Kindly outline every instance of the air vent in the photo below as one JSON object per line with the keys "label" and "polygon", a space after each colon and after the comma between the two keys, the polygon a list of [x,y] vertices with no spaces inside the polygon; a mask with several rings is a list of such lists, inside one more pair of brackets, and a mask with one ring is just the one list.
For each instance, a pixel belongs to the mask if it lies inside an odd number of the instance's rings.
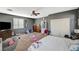
{"label": "air vent", "polygon": [[9,11],[14,11],[11,9],[6,9]]}

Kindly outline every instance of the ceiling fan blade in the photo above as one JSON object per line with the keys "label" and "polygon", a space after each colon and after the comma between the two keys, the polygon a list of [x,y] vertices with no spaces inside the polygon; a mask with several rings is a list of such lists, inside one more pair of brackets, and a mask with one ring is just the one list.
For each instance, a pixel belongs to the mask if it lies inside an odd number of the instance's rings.
{"label": "ceiling fan blade", "polygon": [[36,13],[35,10],[33,10],[31,15],[37,16],[41,13]]}

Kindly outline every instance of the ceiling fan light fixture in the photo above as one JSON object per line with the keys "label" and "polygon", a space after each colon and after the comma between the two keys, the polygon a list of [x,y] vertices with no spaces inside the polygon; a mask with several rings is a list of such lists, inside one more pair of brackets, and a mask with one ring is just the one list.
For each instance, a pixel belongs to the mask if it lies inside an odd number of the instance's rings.
{"label": "ceiling fan light fixture", "polygon": [[34,10],[33,9],[31,16],[37,16],[41,13],[39,13]]}

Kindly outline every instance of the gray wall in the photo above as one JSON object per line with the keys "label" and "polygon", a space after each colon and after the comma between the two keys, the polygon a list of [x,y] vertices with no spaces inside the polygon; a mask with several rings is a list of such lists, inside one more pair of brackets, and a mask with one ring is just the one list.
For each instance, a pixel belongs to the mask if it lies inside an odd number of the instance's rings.
{"label": "gray wall", "polygon": [[[71,30],[70,28],[72,34],[75,27],[75,16],[74,11],[67,11],[69,12],[65,12],[54,14],[50,15],[47,17],[44,18],[48,21],[48,28],[50,32],[50,20],[63,18],[70,17],[71,20],[70,23]],[[40,19],[36,19],[35,22],[36,24],[40,24],[42,19],[43,18],[38,18]]]}
{"label": "gray wall", "polygon": [[13,20],[12,22],[13,18],[23,18],[25,21],[25,23],[28,23],[28,29],[32,29],[33,21],[33,20],[28,18],[16,16],[8,15],[4,14],[0,14],[0,22],[11,22],[11,29],[15,31],[16,33],[20,32],[24,32],[26,29],[27,28],[19,29],[13,29]]}
{"label": "gray wall", "polygon": [[[71,24],[70,22],[71,30],[72,33],[75,26],[75,18],[74,11],[69,11],[60,13],[54,14],[52,14],[47,17],[44,18],[48,21],[48,28],[50,32],[50,20],[56,19],[59,18],[57,19],[62,18],[70,17],[71,19]],[[36,19],[34,19],[36,20],[23,17],[15,16],[10,15],[0,14],[0,21],[9,22],[11,22],[11,27],[12,31],[13,29],[12,25],[13,27],[13,21],[12,23],[13,18],[21,18],[25,19],[25,23],[28,23],[28,29],[32,29],[32,27],[34,23],[39,24],[41,23],[42,18]],[[18,29],[14,30],[17,32],[15,33],[22,32],[23,32],[27,29],[25,28],[23,29]]]}

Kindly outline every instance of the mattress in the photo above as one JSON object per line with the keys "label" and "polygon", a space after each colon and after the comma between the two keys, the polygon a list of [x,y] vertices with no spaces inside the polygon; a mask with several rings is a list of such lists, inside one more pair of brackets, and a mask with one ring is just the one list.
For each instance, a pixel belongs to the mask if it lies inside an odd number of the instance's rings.
{"label": "mattress", "polygon": [[[37,42],[32,43],[32,45],[28,49],[29,51],[68,51],[69,50],[69,46],[70,46],[70,41],[72,41],[69,39],[68,38],[54,37],[54,36],[50,36],[50,35],[47,36],[38,41],[38,43]],[[38,43],[40,43],[38,44]]]}

